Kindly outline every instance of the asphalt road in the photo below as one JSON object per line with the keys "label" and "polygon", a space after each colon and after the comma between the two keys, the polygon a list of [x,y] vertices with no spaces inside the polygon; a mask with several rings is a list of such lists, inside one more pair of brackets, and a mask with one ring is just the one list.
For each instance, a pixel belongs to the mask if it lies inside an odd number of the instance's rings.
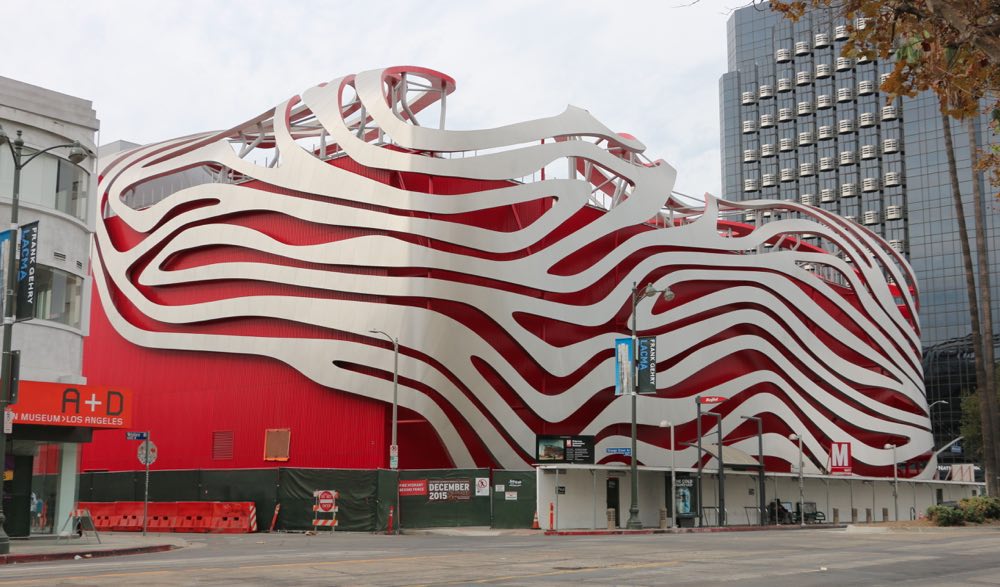
{"label": "asphalt road", "polygon": [[710,585],[730,583],[773,586],[874,585],[1000,585],[1000,528],[865,533],[840,530],[809,530],[673,535],[548,537],[542,536],[387,536],[360,534],[306,535],[190,536],[191,547],[166,553],[0,567],[0,585],[75,586],[138,585],[143,587],[203,585],[352,585]]}

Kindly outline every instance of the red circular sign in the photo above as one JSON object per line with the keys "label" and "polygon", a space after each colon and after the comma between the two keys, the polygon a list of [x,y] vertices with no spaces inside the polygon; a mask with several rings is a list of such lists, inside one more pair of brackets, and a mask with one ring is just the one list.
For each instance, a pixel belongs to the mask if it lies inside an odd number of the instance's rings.
{"label": "red circular sign", "polygon": [[332,511],[334,506],[334,496],[332,492],[328,491],[322,491],[318,497],[318,503],[320,511],[328,512]]}

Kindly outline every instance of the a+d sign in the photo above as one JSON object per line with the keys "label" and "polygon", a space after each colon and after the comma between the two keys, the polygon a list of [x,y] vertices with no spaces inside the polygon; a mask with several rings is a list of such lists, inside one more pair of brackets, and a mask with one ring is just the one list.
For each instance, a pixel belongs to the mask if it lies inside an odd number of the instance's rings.
{"label": "a+d sign", "polygon": [[19,402],[9,407],[14,414],[14,424],[32,424],[50,426],[75,426],[93,428],[130,428],[132,424],[132,396],[128,390],[107,388],[102,386],[28,381],[22,380],[19,385]]}
{"label": "a+d sign", "polygon": [[848,442],[835,442],[831,444],[830,453],[829,469],[831,474],[836,475],[852,475],[851,444]]}

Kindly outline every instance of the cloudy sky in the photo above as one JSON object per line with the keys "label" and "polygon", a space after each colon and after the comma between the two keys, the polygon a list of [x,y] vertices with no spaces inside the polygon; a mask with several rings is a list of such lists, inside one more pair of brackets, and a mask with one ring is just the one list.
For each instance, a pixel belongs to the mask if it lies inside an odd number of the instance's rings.
{"label": "cloudy sky", "polygon": [[489,127],[559,113],[568,104],[584,107],[612,129],[633,134],[646,144],[649,158],[663,158],[678,169],[677,191],[694,194],[720,192],[718,81],[726,66],[725,27],[731,9],[745,3],[740,0],[664,0],[657,2],[470,0],[465,1],[201,0],[115,1],[1,0],[0,75],[92,100],[101,122],[101,144],[120,139],[149,143],[193,132],[230,127],[307,88],[342,75],[389,65],[421,65],[454,76],[458,88],[448,101],[449,128]]}

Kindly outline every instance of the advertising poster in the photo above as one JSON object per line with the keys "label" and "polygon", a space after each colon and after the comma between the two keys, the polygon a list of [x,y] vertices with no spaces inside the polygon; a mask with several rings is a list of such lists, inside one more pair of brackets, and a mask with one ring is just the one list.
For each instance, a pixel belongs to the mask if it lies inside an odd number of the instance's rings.
{"label": "advertising poster", "polygon": [[678,475],[675,481],[675,486],[674,505],[677,518],[696,517],[698,509],[697,501],[698,497],[697,492],[697,479],[694,477]]}
{"label": "advertising poster", "polygon": [[594,436],[546,436],[538,435],[536,439],[536,460],[540,463],[571,463],[594,464]]}
{"label": "advertising poster", "polygon": [[471,479],[432,479],[427,481],[428,497],[428,501],[469,501],[472,497],[472,483]]}

